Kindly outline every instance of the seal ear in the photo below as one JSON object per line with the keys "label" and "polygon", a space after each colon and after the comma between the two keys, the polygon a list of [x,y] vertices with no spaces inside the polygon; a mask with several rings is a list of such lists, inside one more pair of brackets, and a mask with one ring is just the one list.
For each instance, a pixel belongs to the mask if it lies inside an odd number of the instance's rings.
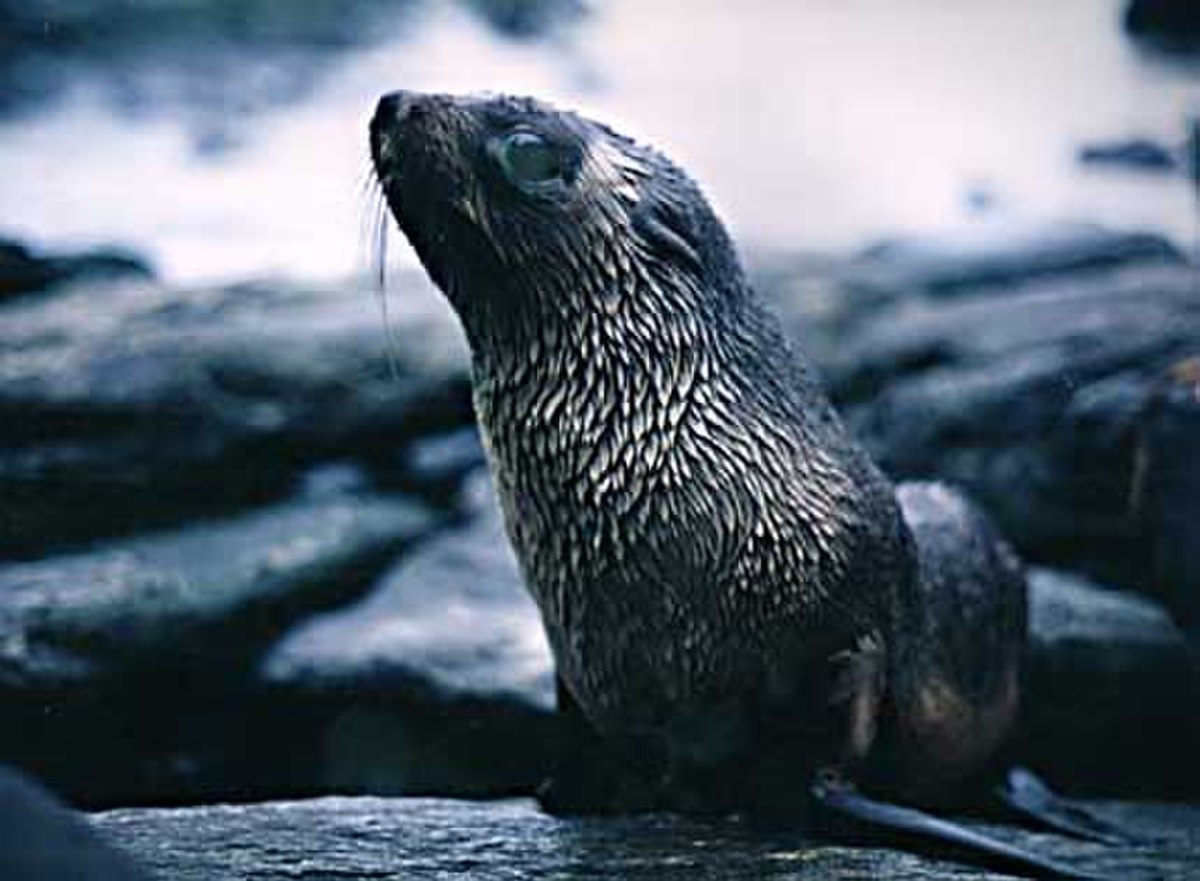
{"label": "seal ear", "polygon": [[683,211],[671,201],[651,196],[642,198],[631,214],[632,227],[644,242],[666,258],[681,261],[697,272],[704,268],[696,242],[696,234]]}

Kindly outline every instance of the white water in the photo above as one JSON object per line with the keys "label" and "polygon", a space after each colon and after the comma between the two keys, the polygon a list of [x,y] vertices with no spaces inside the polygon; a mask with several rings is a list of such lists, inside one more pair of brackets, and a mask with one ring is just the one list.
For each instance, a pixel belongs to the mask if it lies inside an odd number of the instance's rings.
{"label": "white water", "polygon": [[1080,141],[1144,133],[1167,141],[1181,136],[1184,117],[1200,114],[1200,86],[1183,72],[1147,62],[1124,41],[1117,23],[1119,0],[903,0],[745,0],[617,0],[602,5],[564,44],[524,46],[500,41],[452,5],[435,4],[427,22],[406,29],[412,40],[355,53],[303,104],[258,116],[244,147],[214,160],[194,155],[183,124],[168,117],[147,121],[118,117],[86,90],[50,112],[0,125],[0,231],[43,245],[71,246],[114,241],[146,250],[169,278],[196,282],[278,272],[305,277],[340,276],[366,266],[365,203],[360,185],[366,161],[366,123],[377,95],[390,88],[531,93],[583,110],[661,147],[699,178],[742,243],[768,247],[833,248],[858,244],[871,235],[973,223],[964,195],[971,186],[994,194],[996,214],[1029,220],[1071,218],[1163,230],[1182,241],[1196,237],[1194,209],[1181,179],[1084,171],[1073,159]]}

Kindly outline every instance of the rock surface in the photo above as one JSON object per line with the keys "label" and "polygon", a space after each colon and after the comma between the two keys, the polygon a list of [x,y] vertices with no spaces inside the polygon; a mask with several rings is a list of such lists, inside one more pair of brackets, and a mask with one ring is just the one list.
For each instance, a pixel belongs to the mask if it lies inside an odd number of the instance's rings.
{"label": "rock surface", "polygon": [[312,734],[321,744],[320,754],[301,773],[317,781],[317,791],[481,795],[531,791],[545,774],[553,733],[550,717],[554,692],[552,662],[537,611],[525,590],[486,480],[479,480],[472,506],[479,514],[464,525],[445,532],[404,558],[361,602],[313,617],[296,627],[267,655],[260,674],[270,694],[312,720],[311,708],[320,706],[325,728]]}
{"label": "rock surface", "polygon": [[1124,27],[1131,36],[1157,49],[1188,54],[1200,53],[1200,8],[1190,0],[1129,0],[1124,15]]}
{"label": "rock surface", "polygon": [[[331,5],[320,0],[241,0],[234,10],[222,0],[158,0],[152,3],[132,3],[121,0],[0,0],[0,113],[37,107],[83,80],[129,114],[172,113],[185,115],[195,126],[195,147],[201,152],[217,151],[237,143],[239,127],[251,114],[304,98],[347,51],[398,38],[421,23],[419,0],[347,0]],[[579,0],[460,0],[463,5],[500,34],[517,39],[531,39],[551,34],[579,18],[584,8]]]}
{"label": "rock surface", "polygon": [[1030,576],[1030,647],[1024,680],[1023,711],[1013,752],[1017,762],[1031,766],[1063,789],[1157,796],[1200,793],[1200,764],[1195,761],[1195,745],[1200,737],[1200,688],[1183,636],[1162,608],[1141,596],[1105,588],[1068,573],[1034,569]]}
{"label": "rock surface", "polygon": [[142,258],[128,251],[114,248],[97,250],[76,254],[55,254],[35,253],[19,242],[0,238],[0,301],[16,295],[40,292],[67,283],[93,283],[132,277],[147,279],[153,276],[151,268]]}
{"label": "rock surface", "polygon": [[34,781],[0,765],[0,877],[8,881],[149,881],[149,876],[134,865],[131,859],[99,835],[87,820],[63,805]]}
{"label": "rock surface", "polygon": [[1034,280],[1148,261],[1179,262],[1182,258],[1178,249],[1157,234],[1114,230],[1090,224],[1049,224],[1032,227],[984,224],[980,227],[941,235],[916,235],[886,240],[864,250],[851,265],[850,289],[878,287],[904,296],[916,293],[947,295],[982,286],[1022,284]]}
{"label": "rock surface", "polygon": [[416,434],[440,427],[461,425],[470,419],[468,366],[464,345],[451,317],[443,312],[397,318],[395,337],[421,343],[390,348],[376,302],[363,291],[263,283],[186,291],[132,284],[98,292],[90,288],[0,307],[0,422],[6,426],[0,445],[0,557],[35,557],[51,546],[165,524],[287,494],[298,472],[317,461],[346,457],[366,462],[383,458]]}
{"label": "rock surface", "polygon": [[1146,138],[1129,138],[1129,139],[1089,143],[1081,147],[1078,152],[1079,161],[1089,165],[1114,166],[1140,172],[1163,173],[1174,171],[1181,164],[1171,149],[1153,140]]}
{"label": "rock surface", "polygon": [[[314,801],[162,810],[120,810],[92,817],[102,835],[132,854],[163,878],[181,881],[308,879],[576,878],[663,881],[670,879],[904,879],[995,878],[1008,877],[888,849],[839,847],[807,841],[798,834],[756,832],[734,822],[697,822],[662,816],[615,819],[565,820],[544,816],[527,801],[480,803],[411,799],[327,798]],[[1097,806],[1098,812],[1132,831],[1155,834],[1161,841],[1150,847],[1109,848],[1004,828],[994,829],[996,834],[1114,879],[1176,881],[1193,878],[1200,856],[1200,808],[1177,805],[1116,803]]]}
{"label": "rock surface", "polygon": [[0,756],[38,771],[77,800],[100,802],[185,798],[205,790],[234,791],[262,775],[241,779],[233,757],[240,755],[251,769],[260,740],[272,731],[269,715],[256,709],[253,666],[292,622],[360,595],[395,554],[432,531],[437,519],[418,502],[358,496],[298,500],[267,509],[172,532],[113,543],[64,557],[0,567],[0,707],[7,722],[0,732]]}
{"label": "rock surface", "polygon": [[[961,485],[983,503],[1026,557],[1060,566],[1081,568],[1108,581],[1156,591],[1150,544],[1144,537],[1137,510],[1131,508],[1142,424],[1163,377],[1195,355],[1200,345],[1200,269],[1148,263],[1118,270],[945,299],[914,298],[841,324],[838,355],[821,365],[851,424],[887,472],[901,479],[938,477]],[[1200,444],[1200,439],[1187,428],[1171,433],[1171,448],[1160,453],[1184,470],[1200,468],[1200,460],[1183,452]]]}

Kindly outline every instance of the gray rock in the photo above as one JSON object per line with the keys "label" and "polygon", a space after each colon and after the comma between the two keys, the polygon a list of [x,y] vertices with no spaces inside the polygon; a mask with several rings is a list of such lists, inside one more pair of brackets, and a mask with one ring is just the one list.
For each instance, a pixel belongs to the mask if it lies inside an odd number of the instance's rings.
{"label": "gray rock", "polygon": [[[0,307],[0,425],[0,556],[32,557],[55,545],[164,523],[285,494],[300,469],[326,457],[381,458],[418,433],[469,422],[469,367],[462,337],[448,311],[407,312],[395,317],[393,352],[374,298],[348,288],[309,288],[278,283],[185,291],[130,285],[102,290],[85,289]],[[410,288],[428,284],[413,278]]]}
{"label": "gray rock", "polygon": [[1140,42],[1156,49],[1190,56],[1200,52],[1200,10],[1192,0],[1128,0],[1123,19],[1124,28],[1129,35]]}
{"label": "gray rock", "polygon": [[1130,505],[1144,545],[1143,557],[1149,565],[1144,579],[1186,629],[1200,671],[1200,475],[1196,444],[1200,439],[1200,356],[1176,363],[1150,391],[1136,418]]}
{"label": "gray rock", "polygon": [[266,658],[261,675],[273,696],[296,704],[298,716],[317,717],[301,708],[318,706],[327,729],[310,735],[324,743],[315,769],[327,790],[478,795],[531,790],[542,778],[552,736],[550,717],[554,693],[552,663],[537,611],[524,588],[486,481],[475,489],[477,515],[465,525],[438,536],[407,556],[359,603],[306,620],[287,635]]}
{"label": "gray rock", "polygon": [[100,249],[74,254],[35,253],[19,242],[0,238],[0,300],[16,295],[40,292],[68,283],[101,282],[133,277],[146,279],[153,276],[153,271],[143,258],[129,251],[115,248]]}
{"label": "gray rock", "polygon": [[449,432],[416,439],[405,449],[401,472],[406,481],[405,488],[415,490],[442,502],[454,502],[464,479],[470,473],[486,466],[486,457],[478,431],[474,424]]}
{"label": "gray rock", "polygon": [[[623,881],[715,881],[719,879],[841,879],[884,878],[913,881],[941,879],[997,879],[1009,877],[883,848],[846,848],[815,842],[795,832],[759,833],[733,821],[698,822],[663,816],[577,820],[556,819],[540,813],[527,800],[480,803],[415,799],[327,798],[313,801],[178,809],[132,809],[94,815],[96,828],[172,881],[226,881],[231,878],[394,879],[492,878],[531,879],[619,879]],[[1144,834],[1152,832],[1162,840],[1153,846],[1111,848],[991,826],[993,833],[1114,879],[1176,881],[1193,878],[1200,855],[1200,808],[1184,805],[1112,803],[1093,806],[1103,816]]]}
{"label": "gray rock", "polygon": [[0,876],[8,881],[148,881],[149,875],[136,866],[130,858],[99,835],[88,821],[67,808],[35,782],[0,765]]}
{"label": "gray rock", "polygon": [[265,510],[111,544],[68,556],[0,567],[0,707],[7,722],[0,734],[0,756],[35,770],[73,798],[94,803],[153,798],[181,798],[198,790],[255,787],[270,771],[254,768],[260,740],[273,734],[269,709],[256,704],[252,668],[275,640],[296,620],[354,598],[367,588],[399,550],[430,532],[437,521],[422,505],[400,499],[356,496],[300,499]]}
{"label": "gray rock", "polygon": [[1031,572],[1030,613],[1030,643],[1018,744],[1014,747],[1020,761],[1034,767],[1062,788],[1159,797],[1169,794],[1194,794],[1200,790],[1200,767],[1195,760],[1195,745],[1200,732],[1200,685],[1181,634],[1161,607],[1137,595],[1103,588],[1081,577],[1037,568]]}
{"label": "gray rock", "polygon": [[1165,146],[1147,138],[1128,138],[1128,139],[1085,144],[1078,150],[1078,158],[1081,163],[1090,165],[1115,166],[1135,171],[1161,173],[1174,171],[1180,164],[1172,150]]}
{"label": "gray rock", "polygon": [[1113,230],[1087,223],[1057,223],[1031,227],[1005,224],[987,224],[937,236],[916,235],[883,241],[866,249],[848,269],[851,286],[905,293],[950,294],[987,285],[1010,285],[1087,270],[1108,269],[1144,261],[1180,262],[1183,256],[1173,245],[1155,233]]}
{"label": "gray rock", "polygon": [[[173,113],[195,121],[198,152],[219,148],[231,126],[248,127],[247,118],[263,110],[305,98],[338,61],[354,50],[401,38],[423,23],[418,0],[345,0],[333,5],[321,0],[241,0],[233,13],[225,0],[157,0],[151,3],[131,3],[126,0],[0,0],[0,112],[35,108],[82,81],[130,114]],[[502,35],[530,40],[557,32],[580,16],[581,0],[460,0]]]}
{"label": "gray rock", "polygon": [[[1142,415],[1164,373],[1195,352],[1200,336],[1200,270],[1188,267],[1148,266],[1033,286],[1003,295],[936,302],[925,300],[885,309],[859,324],[843,338],[843,362],[827,368],[852,425],[886,469],[897,478],[940,478],[962,485],[986,506],[1026,557],[1091,572],[1110,582],[1151,589],[1153,543],[1145,540],[1138,513],[1131,506]],[[1159,454],[1185,470],[1200,468],[1200,460],[1186,453],[1200,442],[1192,422],[1184,420],[1169,436],[1173,452]]]}

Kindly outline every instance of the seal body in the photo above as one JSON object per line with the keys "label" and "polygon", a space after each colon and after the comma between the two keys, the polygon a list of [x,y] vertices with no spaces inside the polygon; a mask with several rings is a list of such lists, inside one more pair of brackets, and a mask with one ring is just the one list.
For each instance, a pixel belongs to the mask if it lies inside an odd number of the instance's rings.
{"label": "seal body", "polygon": [[607,780],[571,785],[571,770],[559,768],[552,804],[570,809],[621,808],[641,802],[721,810],[796,792],[795,780],[830,767],[927,801],[941,801],[988,763],[1012,721],[1024,617],[1024,586],[1018,564],[976,510],[945,487],[912,487],[900,496],[846,432],[810,371],[745,281],[733,247],[698,188],[665,157],[601,125],[533,100],[394,93],[381,101],[372,124],[372,152],[384,193],[403,232],[462,320],[472,351],[476,408],[509,533],[555,654],[563,712],[627,759],[619,764],[639,780],[636,798]]}

